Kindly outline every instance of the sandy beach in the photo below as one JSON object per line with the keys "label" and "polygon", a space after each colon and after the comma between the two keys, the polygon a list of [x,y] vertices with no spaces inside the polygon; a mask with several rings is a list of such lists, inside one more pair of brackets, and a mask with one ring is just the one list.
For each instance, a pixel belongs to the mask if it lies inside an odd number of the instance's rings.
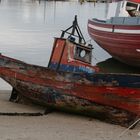
{"label": "sandy beach", "polygon": [[[41,116],[0,116],[0,140],[140,140],[140,136],[138,136],[138,134],[140,130],[140,124],[137,125],[134,129],[127,132],[121,137],[118,136],[126,129],[126,128],[116,125],[108,124],[97,120],[93,118],[86,117],[68,114],[57,112],[52,112],[48,114]],[[0,112],[5,112],[5,113],[9,112],[28,113],[33,113],[40,112],[41,114],[46,109],[38,106],[25,105],[9,102],[8,100],[10,96],[10,90],[1,90],[0,93]]]}

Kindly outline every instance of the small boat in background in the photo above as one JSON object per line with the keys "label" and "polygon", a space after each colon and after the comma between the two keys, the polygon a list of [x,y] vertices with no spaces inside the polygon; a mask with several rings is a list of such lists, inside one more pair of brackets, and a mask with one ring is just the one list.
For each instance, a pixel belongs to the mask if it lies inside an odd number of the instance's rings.
{"label": "small boat in background", "polygon": [[[0,77],[10,84],[13,88],[12,96],[10,100],[17,100],[19,96],[26,98],[31,101],[37,104],[43,105],[50,109],[55,109],[63,111],[70,112],[90,116],[97,118],[106,122],[127,126],[131,124],[140,117],[140,74],[110,73],[101,73],[97,67],[91,65],[91,52],[92,48],[90,44],[86,45],[86,43],[77,24],[77,19],[75,16],[75,20],[71,27],[62,32],[61,38],[55,38],[54,46],[52,52],[49,63],[48,68],[35,65],[28,64],[24,62],[2,55],[0,55]],[[68,32],[69,29],[72,29],[72,32]],[[76,41],[76,37],[78,37],[78,41]],[[63,35],[68,34],[68,37]],[[74,33],[77,32],[77,35]]]}
{"label": "small boat in background", "polygon": [[140,17],[112,17],[111,19],[105,20],[92,19],[88,21],[88,32],[92,39],[101,47],[105,50],[112,56],[116,59],[127,64],[140,67]]}
{"label": "small boat in background", "polygon": [[139,17],[140,15],[140,0],[112,0],[112,2],[108,3],[107,8],[108,12],[107,10],[107,19],[110,19],[112,17],[131,17],[129,16],[134,17]]}

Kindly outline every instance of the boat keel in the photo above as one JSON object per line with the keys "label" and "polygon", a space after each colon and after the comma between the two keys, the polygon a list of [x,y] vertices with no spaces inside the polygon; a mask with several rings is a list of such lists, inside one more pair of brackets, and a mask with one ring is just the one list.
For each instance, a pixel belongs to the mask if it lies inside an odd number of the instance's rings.
{"label": "boat keel", "polygon": [[13,87],[10,98],[9,97],[9,101],[14,102],[19,102],[19,96],[18,91],[14,88]]}
{"label": "boat keel", "polygon": [[9,97],[9,101],[16,103],[19,103],[29,105],[33,105],[33,102],[29,99],[28,99],[22,95],[14,88],[13,87],[10,98]]}

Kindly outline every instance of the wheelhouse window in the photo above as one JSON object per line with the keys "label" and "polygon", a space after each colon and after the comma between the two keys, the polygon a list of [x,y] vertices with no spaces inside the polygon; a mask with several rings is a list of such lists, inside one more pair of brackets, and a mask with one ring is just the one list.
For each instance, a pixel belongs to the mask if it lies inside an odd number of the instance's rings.
{"label": "wheelhouse window", "polygon": [[130,16],[135,17],[136,17],[140,16],[140,5],[135,3],[127,2],[126,5],[126,10]]}
{"label": "wheelhouse window", "polygon": [[91,63],[92,52],[92,48],[91,45],[88,49],[88,47],[84,47],[79,45],[76,45],[75,52],[75,56],[74,54],[75,59],[88,63]]}
{"label": "wheelhouse window", "polygon": [[138,6],[139,5],[134,3],[128,2],[127,1],[126,8],[127,12],[129,10],[137,10]]}

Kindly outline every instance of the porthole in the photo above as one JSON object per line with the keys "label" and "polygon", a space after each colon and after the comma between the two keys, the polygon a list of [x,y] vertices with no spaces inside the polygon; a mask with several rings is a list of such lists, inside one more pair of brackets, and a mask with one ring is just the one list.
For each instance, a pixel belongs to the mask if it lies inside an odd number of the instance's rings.
{"label": "porthole", "polygon": [[81,58],[85,57],[86,53],[86,51],[85,50],[81,50],[80,55]]}

